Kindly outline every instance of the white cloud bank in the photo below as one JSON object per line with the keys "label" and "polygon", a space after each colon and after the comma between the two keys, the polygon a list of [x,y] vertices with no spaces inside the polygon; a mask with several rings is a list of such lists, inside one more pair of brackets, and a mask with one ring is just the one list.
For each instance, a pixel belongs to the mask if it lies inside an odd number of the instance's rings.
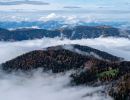
{"label": "white cloud bank", "polygon": [[94,22],[94,19],[89,17],[90,16],[84,16],[86,17],[82,16],[84,17],[79,17],[74,15],[66,16],[53,13],[49,14],[46,16],[41,17],[37,20],[40,21],[44,21],[42,22],[51,21],[60,21],[65,23],[63,24],[77,24],[81,22]]}
{"label": "white cloud bank", "polygon": [[18,42],[11,42],[13,43],[7,42],[0,42],[0,63],[4,62],[11,59],[23,54],[24,53],[34,50],[42,49],[47,47],[52,46],[66,44],[77,44],[89,46],[100,50],[105,51],[116,56],[122,57],[126,59],[124,60],[130,60],[130,41],[129,39],[121,38],[103,38],[89,39],[73,40],[66,39],[62,40],[60,40],[60,38],[44,38],[42,39],[30,40]]}
{"label": "white cloud bank", "polygon": [[68,85],[70,81],[69,77],[69,73],[63,74],[59,74],[53,75],[55,74],[42,73],[39,71],[34,71],[31,76],[27,75],[28,76],[21,74],[22,75],[18,74],[6,75],[7,74],[0,73],[1,77],[0,78],[0,99],[3,100],[91,100],[111,100],[111,98],[107,96],[103,96],[99,91],[103,90],[102,89],[102,87],[95,88],[82,86],[74,87]]}

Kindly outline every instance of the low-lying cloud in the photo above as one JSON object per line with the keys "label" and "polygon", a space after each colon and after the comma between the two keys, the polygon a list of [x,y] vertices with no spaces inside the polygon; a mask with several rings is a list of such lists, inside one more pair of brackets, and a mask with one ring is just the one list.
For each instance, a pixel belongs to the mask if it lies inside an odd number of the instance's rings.
{"label": "low-lying cloud", "polygon": [[77,44],[81,45],[88,46],[104,51],[114,55],[117,56],[124,58],[126,59],[124,60],[130,60],[130,41],[129,39],[121,38],[103,38],[89,39],[73,40],[66,39],[62,40],[59,38],[44,38],[42,39],[30,40],[18,42],[0,42],[0,63],[2,63],[8,60],[10,60],[18,56],[31,51],[36,50],[42,49],[47,47],[60,45],[67,44]]}
{"label": "low-lying cloud", "polygon": [[26,75],[22,73],[6,74],[0,72],[0,99],[3,100],[91,100],[110,100],[112,99],[108,96],[105,96],[100,93],[100,92],[102,89],[102,87],[92,88],[94,87],[79,86],[75,87],[69,86],[70,81],[69,74],[70,73],[63,74],[59,74],[43,73],[39,70],[31,72],[31,75]]}

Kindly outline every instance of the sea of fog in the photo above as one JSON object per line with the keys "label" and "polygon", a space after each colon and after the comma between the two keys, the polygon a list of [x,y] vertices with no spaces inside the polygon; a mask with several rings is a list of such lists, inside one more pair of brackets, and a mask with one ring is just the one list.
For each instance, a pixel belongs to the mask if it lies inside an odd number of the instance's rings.
{"label": "sea of fog", "polygon": [[[70,86],[70,78],[69,76],[71,72],[62,73],[58,74],[53,74],[49,72],[44,73],[39,70],[35,70],[33,71],[29,74],[25,74],[20,72],[9,74],[5,74],[4,72],[0,71],[0,100],[91,100],[111,100],[110,96],[105,95],[99,92],[103,90],[103,87],[94,87],[80,86],[74,87]],[[34,40],[30,40],[18,42],[0,42],[0,63],[2,63],[6,61],[14,58],[30,51],[37,50],[52,46],[66,44],[77,44],[89,46],[109,53],[117,56],[125,58],[125,60],[130,60],[130,41],[129,39],[121,38],[115,38],[109,37],[111,38],[102,38],[90,39],[72,40],[66,39],[62,40],[59,38],[52,38],[54,39],[48,38],[38,39]]]}
{"label": "sea of fog", "polygon": [[34,71],[29,74],[26,75],[22,73],[20,75],[20,71],[19,73],[7,74],[9,75],[2,73],[4,72],[0,72],[0,99],[3,100],[91,100],[113,100],[107,95],[102,94],[103,87],[97,87],[93,88],[93,87],[82,86],[78,86],[74,87],[75,86],[70,86],[70,78],[69,76],[71,72],[56,74],[49,73],[44,73],[39,70],[41,69]]}
{"label": "sea of fog", "polygon": [[108,38],[103,38],[89,39],[73,40],[66,39],[62,40],[59,38],[46,38],[33,40],[29,40],[18,42],[0,42],[0,63],[2,63],[6,61],[10,60],[18,56],[31,51],[36,50],[43,49],[47,47],[59,45],[70,44],[76,44],[88,46],[95,48],[99,50],[107,52],[116,56],[124,58],[126,60],[130,60],[130,40],[125,38],[114,38],[110,37]]}

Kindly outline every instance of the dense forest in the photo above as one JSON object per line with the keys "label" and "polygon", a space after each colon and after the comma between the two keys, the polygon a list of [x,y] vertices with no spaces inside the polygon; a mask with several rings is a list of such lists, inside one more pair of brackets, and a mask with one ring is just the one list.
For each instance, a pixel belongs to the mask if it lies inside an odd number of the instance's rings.
{"label": "dense forest", "polygon": [[[75,72],[70,75],[71,79],[71,83],[74,85],[80,85],[82,84],[94,86],[106,85],[107,87],[106,92],[107,90],[108,94],[117,100],[129,100],[130,96],[130,90],[129,86],[130,78],[130,63],[129,61],[125,61],[122,59],[104,52],[85,46],[75,45],[63,45],[58,46],[50,47],[44,50],[39,50],[30,52],[16,58],[12,60],[6,62],[2,64],[2,69],[6,72],[10,72],[19,70],[28,71],[33,70],[31,69],[42,68],[44,72],[50,70],[54,73],[64,72],[70,70],[75,70]],[[90,55],[85,55],[75,52],[77,49],[83,52],[89,53]],[[94,52],[94,53],[102,58],[103,59],[100,59],[92,55],[91,54],[90,52]],[[67,46],[72,46],[73,48],[72,50],[64,48]]]}
{"label": "dense forest", "polygon": [[[61,37],[61,39],[66,38],[71,39],[75,39],[90,38],[107,37],[111,36],[114,37],[124,37],[129,38],[130,31],[128,30],[127,30],[120,32],[120,29],[107,26],[74,26],[76,27],[67,28],[69,27],[64,28],[52,29],[54,30],[41,29],[25,28],[12,30],[8,30],[0,28],[0,40],[3,41],[17,41],[33,39],[40,39],[44,37],[48,37],[52,38],[57,37]],[[125,34],[122,33],[125,32]]]}

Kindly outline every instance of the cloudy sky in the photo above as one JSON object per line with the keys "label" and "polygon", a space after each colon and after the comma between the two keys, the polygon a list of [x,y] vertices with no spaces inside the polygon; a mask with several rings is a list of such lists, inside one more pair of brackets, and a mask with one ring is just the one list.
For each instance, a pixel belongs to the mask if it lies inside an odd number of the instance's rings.
{"label": "cloudy sky", "polygon": [[[115,14],[117,15],[109,15],[110,18],[111,16],[116,18],[118,14],[119,17],[119,13],[121,15],[120,17],[124,16],[122,15],[130,17],[130,0],[0,0],[0,11],[1,15],[0,16],[6,16],[10,14],[11,13],[20,13],[24,12],[28,13],[33,12],[40,14],[40,13],[44,14],[43,13],[51,14],[49,13],[56,13],[63,14],[61,13],[68,14],[88,14],[92,13],[97,14]],[[99,15],[97,16],[101,17]],[[108,15],[104,15],[107,16],[109,16]],[[124,15],[125,14],[127,15]]]}
{"label": "cloudy sky", "polygon": [[11,11],[16,10],[75,10],[79,9],[80,11],[87,10],[119,10],[123,12],[124,10],[124,12],[129,11],[130,7],[130,0],[0,0],[0,11],[4,11],[11,10]]}

